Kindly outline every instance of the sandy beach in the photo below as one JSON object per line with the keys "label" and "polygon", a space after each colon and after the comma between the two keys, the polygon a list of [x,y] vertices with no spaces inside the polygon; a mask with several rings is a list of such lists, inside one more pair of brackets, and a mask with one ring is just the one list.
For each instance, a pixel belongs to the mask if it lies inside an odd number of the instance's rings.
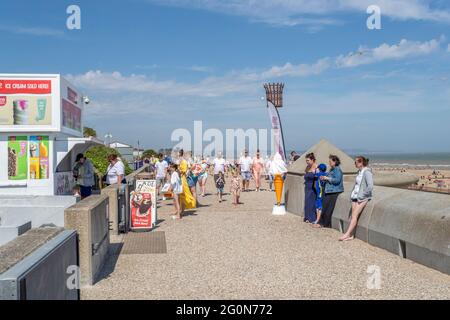
{"label": "sandy beach", "polygon": [[416,175],[420,178],[419,182],[415,185],[408,187],[411,189],[425,191],[429,192],[450,193],[450,170],[444,170],[429,168],[425,168],[417,167],[419,168],[403,167],[400,166],[396,167],[373,166],[374,172],[380,172],[411,173]]}

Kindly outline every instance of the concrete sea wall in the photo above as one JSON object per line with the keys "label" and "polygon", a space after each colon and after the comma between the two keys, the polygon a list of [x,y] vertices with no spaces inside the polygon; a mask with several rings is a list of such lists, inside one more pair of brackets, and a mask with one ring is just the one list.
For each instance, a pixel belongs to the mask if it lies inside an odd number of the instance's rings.
{"label": "concrete sea wall", "polygon": [[[424,193],[415,191],[378,186],[374,186],[374,199],[367,206],[360,218],[355,236],[359,239],[416,262],[438,270],[450,275],[450,196],[441,194]],[[286,180],[285,191],[286,205],[288,212],[302,216],[304,215],[304,184],[302,175],[289,173]],[[350,193],[353,186],[352,182],[345,182],[345,192],[339,196],[333,216],[332,223],[333,228],[342,232],[347,229],[351,210]]]}

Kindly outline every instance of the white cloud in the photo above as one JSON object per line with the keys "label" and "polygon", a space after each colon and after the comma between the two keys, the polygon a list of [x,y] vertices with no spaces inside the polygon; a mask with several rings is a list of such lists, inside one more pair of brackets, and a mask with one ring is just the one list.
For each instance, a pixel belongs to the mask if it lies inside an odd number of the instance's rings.
{"label": "white cloud", "polygon": [[438,1],[428,0],[257,0],[229,0],[225,1],[221,0],[146,0],[155,3],[165,5],[201,9],[228,14],[248,17],[253,21],[258,21],[271,24],[288,26],[303,25],[310,26],[313,28],[341,23],[332,16],[339,13],[351,12],[349,13],[359,12],[365,16],[366,10],[370,5],[378,5],[381,9],[382,15],[395,19],[405,20],[409,19],[418,20],[425,20],[441,22],[450,22],[450,10],[442,9],[433,9],[433,4]]}
{"label": "white cloud", "polygon": [[0,31],[2,31],[16,34],[20,34],[36,36],[43,36],[60,37],[64,35],[64,34],[63,30],[49,28],[39,27],[28,27],[14,26],[10,26],[0,25]]}
{"label": "white cloud", "polygon": [[[75,75],[67,75],[68,79],[80,87],[95,90],[114,92],[131,92],[172,96],[217,97],[238,93],[257,93],[256,89],[262,82],[280,78],[290,77],[297,78],[318,75],[334,67],[343,68],[354,67],[391,60],[405,59],[411,57],[428,55],[440,49],[443,38],[439,40],[435,39],[424,42],[409,41],[404,39],[395,45],[383,44],[375,48],[360,47],[357,52],[339,56],[334,59],[326,57],[322,58],[311,64],[297,64],[287,63],[281,66],[273,66],[263,71],[247,70],[234,71],[222,76],[209,76],[196,83],[185,83],[173,80],[156,80],[144,75],[133,74],[126,76],[118,72],[89,71],[83,74]],[[202,67],[194,67],[198,70],[207,71]]]}
{"label": "white cloud", "polygon": [[201,73],[209,73],[213,71],[213,68],[206,66],[201,66],[196,65],[186,68],[188,70]]}
{"label": "white cloud", "polygon": [[383,44],[378,47],[372,49],[370,48],[360,47],[357,52],[352,52],[344,56],[344,54],[336,58],[336,65],[339,67],[352,67],[380,62],[387,60],[394,60],[417,56],[427,55],[436,51],[439,50],[441,44],[441,40],[432,39],[432,40],[424,42],[408,41],[410,40],[403,39],[397,44],[393,45]]}

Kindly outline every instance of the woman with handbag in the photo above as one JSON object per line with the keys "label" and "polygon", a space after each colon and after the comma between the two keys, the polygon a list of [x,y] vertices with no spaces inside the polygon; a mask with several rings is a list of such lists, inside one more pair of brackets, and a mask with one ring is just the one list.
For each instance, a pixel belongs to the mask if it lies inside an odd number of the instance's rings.
{"label": "woman with handbag", "polygon": [[122,161],[114,154],[112,154],[108,156],[108,160],[110,163],[107,169],[107,171],[103,179],[106,185],[108,186],[114,184],[122,184],[126,183],[125,176],[125,167]]}

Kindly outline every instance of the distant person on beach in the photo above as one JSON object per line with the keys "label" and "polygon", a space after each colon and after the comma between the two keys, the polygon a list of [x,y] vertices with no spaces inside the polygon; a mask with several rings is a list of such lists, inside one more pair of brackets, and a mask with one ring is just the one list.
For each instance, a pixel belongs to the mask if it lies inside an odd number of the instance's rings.
{"label": "distant person on beach", "polygon": [[241,203],[240,202],[241,180],[237,170],[236,169],[232,171],[232,178],[230,186],[230,193],[232,194],[233,198],[233,202],[234,206],[236,206]]}
{"label": "distant person on beach", "polygon": [[314,153],[308,153],[306,156],[306,162],[307,166],[305,172],[304,181],[305,179],[305,191],[304,214],[304,222],[311,223],[315,222],[317,217],[316,216],[316,194],[314,186],[315,182],[315,176],[317,168],[316,159]]}
{"label": "distant person on beach", "polygon": [[253,160],[252,165],[253,177],[255,181],[256,191],[256,192],[260,192],[261,182],[261,176],[264,169],[264,161],[261,157],[258,149],[256,155]]}
{"label": "distant person on beach", "polygon": [[221,171],[220,171],[216,180],[216,185],[219,202],[220,203],[222,202],[223,192],[224,194],[225,180],[224,173]]}
{"label": "distant person on beach", "polygon": [[318,221],[322,227],[331,228],[332,215],[338,198],[341,193],[344,192],[343,178],[343,174],[340,166],[341,162],[338,156],[334,155],[329,155],[329,162],[330,170],[327,176],[320,177],[320,179],[326,182],[325,189],[325,193],[322,206],[322,210],[321,221]]}
{"label": "distant person on beach", "polygon": [[173,200],[174,204],[175,212],[172,217],[174,219],[181,219],[182,217],[182,211],[181,196],[183,192],[183,188],[181,179],[179,173],[178,169],[178,165],[174,164],[171,164],[169,168],[170,176],[170,191],[172,192],[173,196]]}
{"label": "distant person on beach", "polygon": [[372,199],[373,183],[373,177],[372,170],[368,167],[369,163],[369,159],[362,156],[358,156],[355,161],[355,165],[358,170],[358,174],[356,178],[355,184],[351,194],[352,208],[352,212],[350,224],[346,233],[339,238],[339,241],[346,241],[354,239],[354,232],[356,228],[359,218],[364,209],[368,203]]}
{"label": "distant person on beach", "polygon": [[241,169],[243,192],[249,191],[249,186],[251,178],[252,166],[252,159],[249,155],[248,151],[244,149],[244,153],[243,156],[241,156],[239,160],[239,164]]}
{"label": "distant person on beach", "polygon": [[313,223],[314,228],[315,227],[321,227],[319,223],[321,216],[323,204],[324,192],[326,183],[325,181],[320,179],[320,177],[328,175],[326,171],[327,171],[327,166],[323,163],[319,165],[315,175],[315,180],[316,202],[316,219]]}

